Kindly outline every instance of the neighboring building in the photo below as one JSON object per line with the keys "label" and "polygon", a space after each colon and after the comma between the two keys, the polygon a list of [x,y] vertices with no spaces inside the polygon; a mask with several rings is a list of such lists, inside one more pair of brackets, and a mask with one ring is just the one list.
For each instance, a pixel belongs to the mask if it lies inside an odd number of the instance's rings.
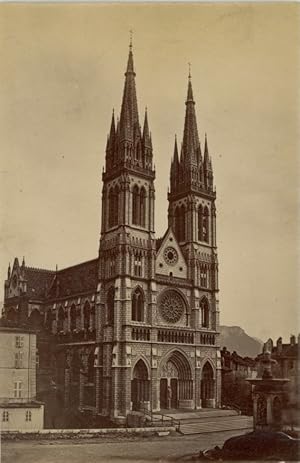
{"label": "neighboring building", "polygon": [[[281,337],[278,338],[274,346],[273,341],[270,337],[263,347],[263,352],[271,352],[271,358],[276,361],[272,368],[273,374],[275,378],[285,378],[290,379],[285,388],[288,395],[288,401],[290,405],[299,407],[300,387],[300,364],[299,359],[300,339],[300,335],[297,337],[291,334],[289,343],[283,343]],[[263,354],[261,354],[256,358],[259,360]]]}
{"label": "neighboring building", "polygon": [[0,326],[0,402],[1,424],[2,430],[43,429],[44,411],[44,405],[36,401],[36,335],[34,331],[9,327]]}
{"label": "neighboring building", "polygon": [[224,405],[239,407],[243,412],[251,414],[253,406],[252,401],[252,388],[247,379],[252,378],[256,378],[257,374],[257,364],[256,360],[249,357],[242,357],[235,352],[229,352],[225,346],[221,351],[222,377],[222,387],[221,391],[222,403]]}
{"label": "neighboring building", "polygon": [[[103,175],[101,230],[99,254],[96,259],[56,272],[30,268],[16,259],[5,283],[4,317],[17,324],[25,322],[40,327],[40,333],[48,332],[48,345],[46,338],[40,353],[40,369],[44,365],[44,376],[40,375],[40,382],[49,386],[52,372],[55,372],[55,383],[62,392],[65,407],[75,406],[122,422],[130,411],[145,407],[154,410],[162,410],[168,407],[190,409],[221,406],[221,367],[218,340],[219,320],[218,297],[218,266],[216,242],[216,213],[212,166],[206,136],[203,153],[200,148],[191,79],[189,75],[183,138],[180,154],[175,140],[174,154],[171,166],[168,217],[168,227],[162,239],[156,239],[154,220],[155,198],[152,143],[146,111],[142,131],[139,122],[132,49],[130,45],[120,117],[116,124],[113,114],[106,149],[105,167]],[[47,366],[41,358],[46,355]]]}

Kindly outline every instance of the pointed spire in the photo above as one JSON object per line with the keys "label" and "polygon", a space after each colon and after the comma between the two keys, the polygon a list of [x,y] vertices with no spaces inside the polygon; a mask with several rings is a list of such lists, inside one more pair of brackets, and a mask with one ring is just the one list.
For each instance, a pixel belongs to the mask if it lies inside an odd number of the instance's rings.
{"label": "pointed spire", "polygon": [[10,279],[11,273],[11,267],[10,263],[9,263],[7,275],[8,279]]}
{"label": "pointed spire", "polygon": [[191,63],[188,63],[189,65],[188,83],[187,102],[192,101],[190,102],[194,102],[193,95],[192,85],[191,80]]}
{"label": "pointed spire", "polygon": [[151,147],[151,141],[148,122],[147,110],[147,106],[145,109],[145,114],[143,130],[143,139],[145,146]]}
{"label": "pointed spire", "polygon": [[23,255],[22,266],[23,267],[25,267],[25,258]]}
{"label": "pointed spire", "polygon": [[125,75],[125,81],[122,104],[121,108],[120,125],[121,137],[130,141],[133,141],[134,133],[135,129],[139,130],[139,123],[137,101],[135,82],[135,76],[133,59],[132,46],[132,39],[131,37],[129,48],[129,53],[126,72]]}
{"label": "pointed spire", "polygon": [[188,88],[186,104],[186,108],[184,128],[183,141],[183,157],[185,161],[189,163],[193,161],[198,164],[198,152],[200,148],[195,109],[195,103],[193,99],[193,95],[190,70],[189,72],[188,81]]}

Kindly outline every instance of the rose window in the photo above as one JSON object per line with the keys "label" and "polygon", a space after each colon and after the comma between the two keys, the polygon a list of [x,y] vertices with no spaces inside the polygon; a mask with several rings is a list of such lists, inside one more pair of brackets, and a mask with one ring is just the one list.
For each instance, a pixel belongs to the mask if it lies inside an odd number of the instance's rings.
{"label": "rose window", "polygon": [[159,305],[160,312],[164,320],[170,323],[175,323],[179,321],[182,316],[184,312],[184,303],[182,299],[179,294],[174,291],[168,291],[163,294],[160,300]]}

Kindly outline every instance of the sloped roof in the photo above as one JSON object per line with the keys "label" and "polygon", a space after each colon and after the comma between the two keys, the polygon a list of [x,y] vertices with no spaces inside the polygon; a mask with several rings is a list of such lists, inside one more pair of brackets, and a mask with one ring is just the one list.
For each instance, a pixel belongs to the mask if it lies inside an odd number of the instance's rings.
{"label": "sloped roof", "polygon": [[96,290],[98,279],[98,259],[94,259],[77,265],[60,270],[56,274],[51,288],[48,294],[48,298],[62,297]]}
{"label": "sloped roof", "polygon": [[36,298],[40,299],[45,297],[47,288],[49,289],[53,280],[55,275],[55,271],[29,267],[25,266],[24,276],[27,282],[27,294],[32,298]]}
{"label": "sloped roof", "polygon": [[164,237],[163,237],[156,239],[156,251],[158,251],[160,247]]}

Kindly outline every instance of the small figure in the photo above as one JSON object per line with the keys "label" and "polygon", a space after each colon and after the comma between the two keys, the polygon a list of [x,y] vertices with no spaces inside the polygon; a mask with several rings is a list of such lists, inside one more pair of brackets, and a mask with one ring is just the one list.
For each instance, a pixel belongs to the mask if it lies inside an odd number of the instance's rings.
{"label": "small figure", "polygon": [[171,409],[171,404],[172,394],[172,390],[170,386],[168,386],[167,391],[167,401],[168,409]]}

